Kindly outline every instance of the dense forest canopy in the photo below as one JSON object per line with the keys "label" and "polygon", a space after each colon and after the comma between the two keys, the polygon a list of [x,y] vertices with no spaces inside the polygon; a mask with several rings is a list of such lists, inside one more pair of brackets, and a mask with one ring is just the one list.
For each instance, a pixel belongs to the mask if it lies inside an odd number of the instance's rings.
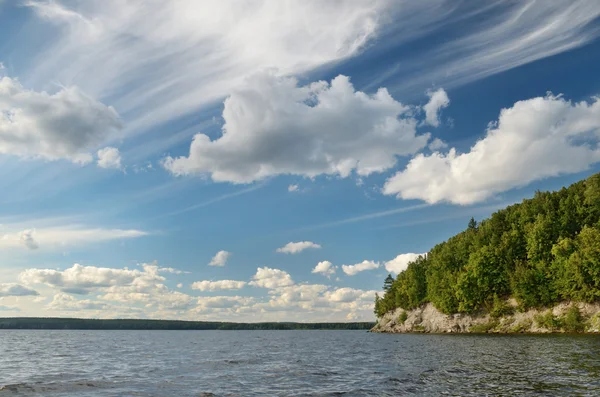
{"label": "dense forest canopy", "polygon": [[90,330],[370,330],[375,323],[365,322],[337,323],[304,323],[282,322],[246,323],[220,322],[192,321],[153,320],[137,319],[88,319],[66,318],[0,318],[0,329],[57,329]]}
{"label": "dense forest canopy", "polygon": [[388,278],[384,283],[385,296],[376,298],[375,312],[378,317],[398,307],[409,310],[429,301],[440,311],[447,314],[462,312],[471,313],[482,309],[490,312],[499,311],[507,298],[514,297],[520,310],[548,306],[564,300],[591,302],[600,301],[600,173],[556,192],[536,192],[535,197],[500,210],[478,224],[472,218],[466,230],[436,246],[426,255],[409,264],[407,269],[395,278]]}

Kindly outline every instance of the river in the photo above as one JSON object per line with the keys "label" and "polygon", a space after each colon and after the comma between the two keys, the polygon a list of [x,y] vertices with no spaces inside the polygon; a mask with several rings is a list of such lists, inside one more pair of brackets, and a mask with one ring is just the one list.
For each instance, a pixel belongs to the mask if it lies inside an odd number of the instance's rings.
{"label": "river", "polygon": [[374,334],[361,331],[73,331],[9,330],[0,332],[0,396],[214,396],[455,396],[600,396],[600,337],[559,335],[531,336]]}

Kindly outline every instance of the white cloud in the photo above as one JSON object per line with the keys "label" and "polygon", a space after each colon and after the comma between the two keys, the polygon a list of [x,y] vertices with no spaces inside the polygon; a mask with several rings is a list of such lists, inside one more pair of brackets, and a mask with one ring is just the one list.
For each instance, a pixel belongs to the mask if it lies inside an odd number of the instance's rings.
{"label": "white cloud", "polygon": [[54,296],[52,301],[48,304],[48,308],[53,310],[62,311],[72,311],[93,310],[105,310],[110,308],[110,306],[106,304],[101,302],[97,302],[90,300],[81,300],[77,299],[71,295],[62,292],[55,295]]}
{"label": "white cloud", "polygon": [[88,97],[75,87],[64,88],[52,95],[45,92],[37,92],[25,89],[19,82],[8,77],[1,77],[0,82],[0,153],[29,158],[42,158],[48,160],[66,159],[78,163],[88,163],[93,159],[89,151],[109,138],[121,125],[118,114],[112,107],[108,107]]}
{"label": "white cloud", "polygon": [[252,280],[249,284],[256,287],[271,289],[282,287],[290,286],[295,284],[290,275],[286,272],[279,269],[275,269],[267,267],[257,268],[257,272],[252,278]]}
{"label": "white cloud", "polygon": [[20,237],[21,240],[26,247],[32,250],[35,250],[39,248],[39,246],[35,239],[33,238],[32,233],[33,235],[33,230],[25,230],[21,232]]}
{"label": "white cloud", "polygon": [[370,261],[365,259],[363,262],[353,265],[342,265],[342,269],[345,274],[352,276],[357,274],[363,271],[376,269],[380,267],[379,262]]}
{"label": "white cloud", "polygon": [[150,2],[139,0],[109,0],[93,3],[57,0],[51,1],[30,1],[26,3],[42,18],[60,27],[45,48],[33,62],[28,74],[35,82],[53,80],[72,82],[99,98],[114,98],[114,106],[130,115],[133,126],[141,128],[187,114],[208,103],[223,97],[246,76],[266,68],[276,68],[283,74],[300,73],[356,54],[377,32],[381,16],[389,4],[387,0],[371,0],[329,3],[316,0],[271,1],[251,0],[241,4],[234,0],[213,1],[183,0],[164,2]]}
{"label": "white cloud", "polygon": [[435,153],[428,156],[420,154],[413,158],[405,168],[386,181],[383,192],[404,199],[420,199],[432,204],[443,201],[464,205],[482,201],[497,193],[528,184],[533,181],[559,175],[580,172],[600,161],[600,151],[597,147],[600,136],[600,99],[594,98],[589,102],[572,103],[558,96],[550,95],[517,102],[510,108],[502,110],[497,123],[491,123],[484,138],[479,141],[466,153],[460,155],[453,147],[447,154]]}
{"label": "white cloud", "polygon": [[254,302],[254,298],[250,297],[236,296],[216,296],[212,297],[201,297],[197,300],[199,307],[196,309],[199,311],[203,311],[207,309],[227,309],[246,306]]}
{"label": "white cloud", "polygon": [[135,269],[131,270],[127,268],[121,269],[97,267],[93,266],[83,266],[79,264],[75,264],[66,270],[40,269],[27,269],[20,273],[19,277],[19,281],[27,285],[43,284],[70,293],[85,294],[95,291],[108,289],[111,287],[121,287],[126,286],[135,287],[136,290],[140,291],[152,288],[157,284],[165,280],[165,278],[159,275],[157,266],[144,264],[142,271]]}
{"label": "white cloud", "polygon": [[450,102],[449,98],[443,87],[435,91],[428,91],[427,94],[430,98],[427,104],[423,108],[426,114],[426,118],[424,123],[434,127],[438,127],[440,123],[439,116],[440,110],[449,106]]}
{"label": "white cloud", "polygon": [[[399,62],[389,62],[388,70],[378,70],[371,87],[377,87],[387,83],[396,92],[417,94],[433,83],[446,87],[458,86],[532,62],[586,45],[598,37],[600,33],[595,27],[595,21],[600,14],[600,10],[595,3],[585,0],[566,1],[562,3],[527,0],[515,2],[472,2],[458,3],[452,0],[426,0],[417,2],[395,2],[403,9],[394,16],[394,22],[388,37],[394,37],[397,43],[404,42],[406,35],[411,36],[407,29],[422,31],[437,31],[442,39],[431,43],[426,50],[418,56],[399,57]],[[461,35],[443,35],[446,30],[457,23],[469,28],[461,30]],[[485,14],[486,23],[479,23]]]}
{"label": "white cloud", "polygon": [[[359,298],[363,297],[366,291],[345,287],[331,291],[326,294],[326,298],[334,302],[350,302],[354,301]],[[374,293],[373,296],[374,299]]]}
{"label": "white cloud", "polygon": [[228,280],[210,281],[205,280],[194,282],[190,287],[195,290],[206,291],[234,290],[238,290],[246,286],[247,282],[243,281]]}
{"label": "white cloud", "polygon": [[[169,290],[164,283],[166,279],[159,273],[167,271],[172,268],[161,268],[156,264],[141,264],[142,269],[115,268],[75,265],[65,270],[43,269],[27,269],[19,274],[19,281],[26,285],[33,285],[42,284],[60,291],[55,297],[54,301],[48,305],[48,309],[57,310],[78,310],[83,315],[87,316],[98,311],[103,311],[111,316],[115,313],[121,313],[125,310],[134,310],[140,313],[163,313],[163,318],[173,312],[189,310],[195,307],[195,297],[176,291]],[[72,295],[87,295],[91,298],[83,300]]]}
{"label": "white cloud", "polygon": [[299,189],[299,185],[295,184],[292,184],[288,186],[288,192],[297,192]]}
{"label": "white cloud", "polygon": [[300,242],[290,242],[286,244],[286,245],[282,247],[277,249],[276,252],[281,253],[292,254],[296,254],[301,252],[307,249],[320,249],[321,245],[314,243],[310,241],[304,241]]}
{"label": "white cloud", "polygon": [[231,253],[227,251],[221,250],[213,257],[211,261],[208,265],[211,266],[221,267],[225,266],[228,260],[232,254]]}
{"label": "white cloud", "polygon": [[428,148],[432,151],[438,151],[447,147],[448,147],[448,144],[438,138],[436,138],[432,140],[428,146]]}
{"label": "white cloud", "polygon": [[[184,271],[170,267],[160,267],[156,270],[159,272],[175,274],[179,275],[182,274],[188,274],[191,272],[185,271]],[[159,264],[155,261],[150,265],[156,266]]]}
{"label": "white cloud", "polygon": [[12,297],[25,296],[36,296],[40,294],[36,291],[15,283],[0,283],[0,297],[9,297],[14,296]]}
{"label": "white cloud", "polygon": [[[39,315],[39,312],[31,311],[31,305],[38,311],[40,302],[51,300],[44,308],[44,315],[59,315],[63,312],[75,312],[77,317],[111,318],[124,317],[201,320],[244,321],[301,321],[345,321],[348,317],[368,321],[373,319],[373,299],[375,291],[368,291],[345,287],[335,288],[320,284],[295,283],[287,272],[266,267],[259,268],[249,284],[266,289],[265,296],[255,295],[261,291],[254,291],[251,296],[224,296],[196,297],[166,288],[164,277],[160,275],[161,269],[157,264],[142,264],[143,270],[100,268],[89,266],[75,266],[61,271],[52,269],[31,269],[20,274],[22,281],[45,285],[55,290],[53,294],[23,299],[11,298],[23,315]],[[214,282],[200,282],[195,285],[204,291],[217,291],[241,287],[246,283],[242,281],[223,280]],[[36,294],[24,286],[22,291],[12,287],[4,287],[0,283],[0,291],[10,290],[12,295]]]}
{"label": "white cloud", "polygon": [[97,155],[98,159],[96,164],[101,168],[108,168],[121,169],[121,157],[120,153],[118,149],[113,147],[106,147],[97,151]]}
{"label": "white cloud", "polygon": [[416,153],[427,145],[429,134],[416,135],[417,120],[412,117],[411,109],[393,99],[384,88],[371,95],[355,90],[347,77],[338,76],[329,83],[323,81],[300,87],[295,79],[263,73],[248,80],[244,88],[238,89],[225,101],[223,115],[225,122],[222,136],[214,140],[201,133],[194,136],[188,157],[166,157],[163,166],[175,175],[200,174],[210,175],[214,181],[238,183],[248,183],[277,175],[288,174],[312,177],[324,174],[348,177],[354,169],[361,177],[390,169],[397,163],[397,157]]}
{"label": "white cloud", "polygon": [[79,225],[73,225],[42,227],[33,229],[14,230],[22,225],[16,224],[3,225],[3,233],[0,234],[0,248],[21,248],[24,246],[32,250],[38,249],[59,249],[68,246],[73,246],[120,239],[136,238],[148,235],[148,233],[140,230],[89,228]]}
{"label": "white cloud", "polygon": [[332,262],[326,261],[320,261],[315,267],[312,271],[312,273],[316,273],[321,274],[327,277],[330,277],[336,273],[337,267],[338,266],[333,266]]}
{"label": "white cloud", "polygon": [[408,263],[416,260],[420,256],[424,256],[427,254],[405,253],[406,254],[401,254],[397,256],[393,259],[385,263],[385,268],[388,272],[398,274],[407,269]]}

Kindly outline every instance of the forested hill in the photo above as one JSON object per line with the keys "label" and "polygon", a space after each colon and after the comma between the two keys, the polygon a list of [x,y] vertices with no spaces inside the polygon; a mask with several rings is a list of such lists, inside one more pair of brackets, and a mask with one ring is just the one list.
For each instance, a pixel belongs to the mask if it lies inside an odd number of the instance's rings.
{"label": "forested hill", "polygon": [[483,309],[493,313],[502,311],[507,297],[515,298],[520,310],[550,306],[560,301],[594,302],[600,300],[600,173],[589,178],[556,192],[537,192],[534,197],[500,211],[478,224],[472,219],[465,231],[436,246],[426,255],[409,264],[407,270],[399,274],[395,280],[389,275],[384,284],[385,296],[376,298],[375,312],[378,317],[395,308],[412,309],[428,301],[445,314],[461,312],[471,313]]}
{"label": "forested hill", "polygon": [[61,329],[84,330],[370,330],[375,323],[363,322],[341,323],[304,323],[282,322],[247,323],[192,321],[156,320],[134,319],[88,319],[66,318],[0,318],[0,329]]}

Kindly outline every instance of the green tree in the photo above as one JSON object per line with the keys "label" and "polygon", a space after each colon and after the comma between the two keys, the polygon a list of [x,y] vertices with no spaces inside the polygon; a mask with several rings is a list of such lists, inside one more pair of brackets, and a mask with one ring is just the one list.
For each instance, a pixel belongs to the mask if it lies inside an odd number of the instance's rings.
{"label": "green tree", "polygon": [[468,224],[468,230],[473,230],[473,231],[477,230],[477,223],[473,217],[472,216]]}
{"label": "green tree", "polygon": [[384,281],[383,291],[389,292],[391,290],[394,280],[394,278],[390,275],[392,274],[388,274],[388,275]]}
{"label": "green tree", "polygon": [[574,184],[557,192],[536,192],[534,197],[496,212],[489,218],[477,223],[472,217],[465,231],[433,247],[427,256],[413,261],[394,281],[389,275],[384,284],[385,296],[378,301],[377,310],[380,314],[401,307],[407,310],[429,301],[440,311],[450,314],[460,311],[471,312],[484,308],[500,314],[503,310],[502,304],[508,296],[516,297],[521,309],[549,306],[563,299],[592,302],[600,300],[600,173]]}

